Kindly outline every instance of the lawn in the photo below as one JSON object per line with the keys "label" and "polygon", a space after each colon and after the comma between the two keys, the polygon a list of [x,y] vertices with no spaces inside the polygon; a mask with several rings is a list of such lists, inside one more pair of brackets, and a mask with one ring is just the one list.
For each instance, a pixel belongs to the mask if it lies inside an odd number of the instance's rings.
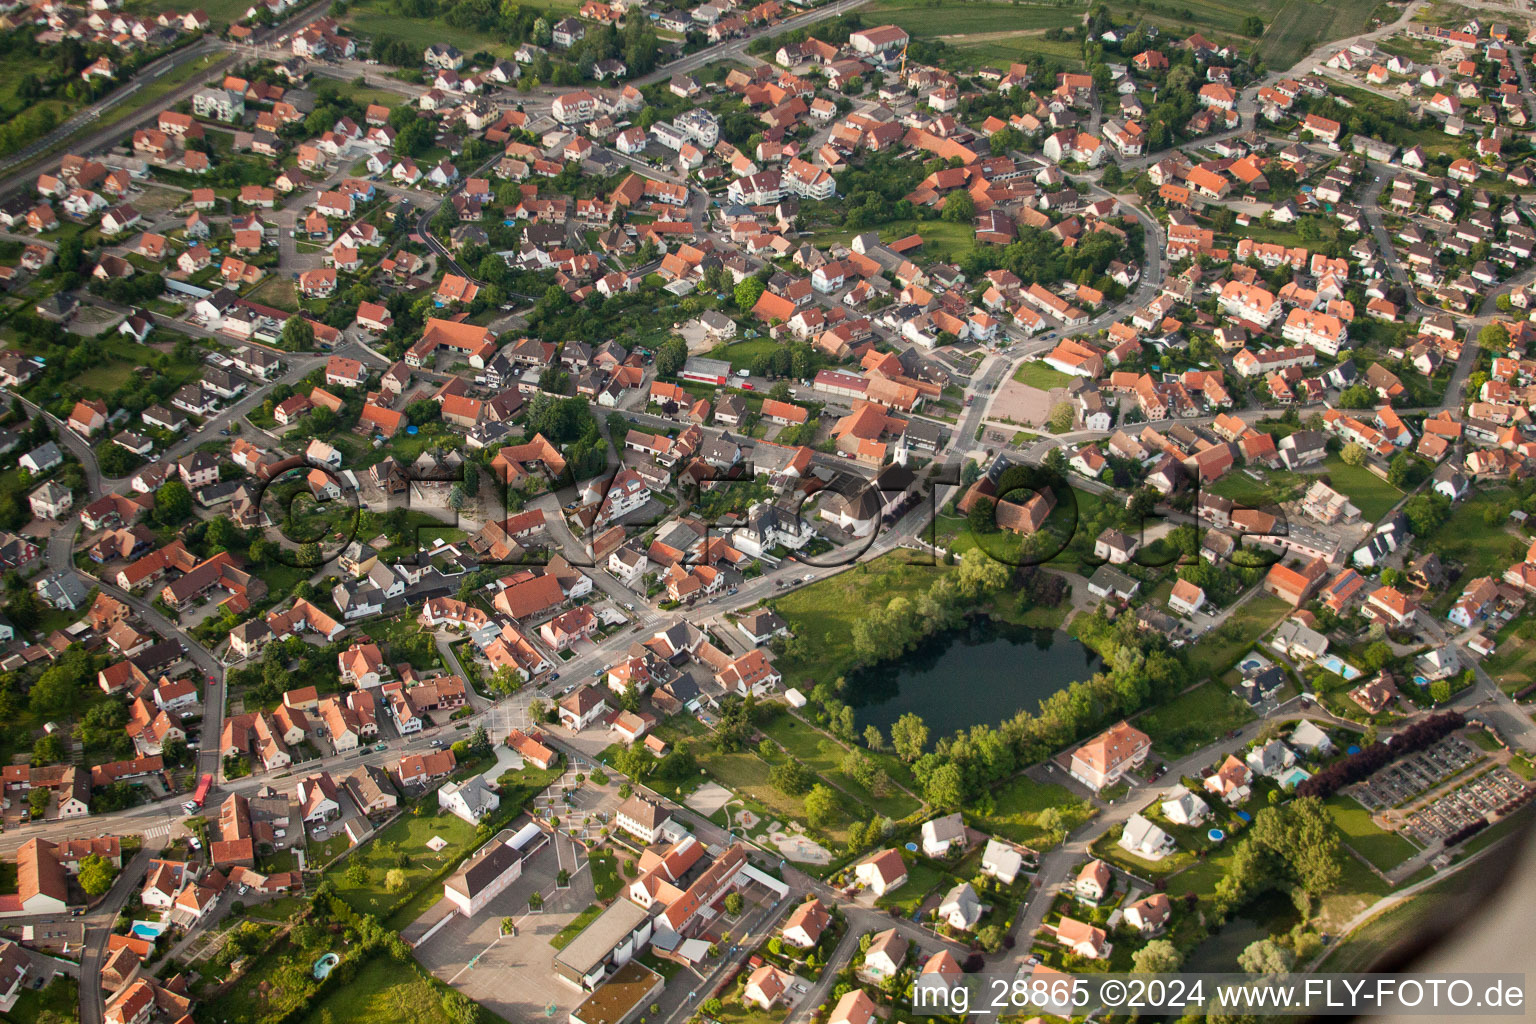
{"label": "lawn", "polygon": [[31,987],[31,976],[18,994],[16,1002],[10,1011],[0,1015],[0,1020],[12,1024],[34,1024],[45,1019],[44,1014],[51,1014],[50,1020],[61,1022],[79,1022],[79,988],[76,979],[60,974],[41,991]]}
{"label": "lawn", "polygon": [[1043,390],[1068,387],[1074,379],[1073,376],[1060,371],[1041,361],[1031,361],[1023,362],[1013,374],[1013,381]]}
{"label": "lawn", "polygon": [[296,283],[289,277],[274,272],[269,274],[243,297],[249,300],[290,313],[295,313],[299,311],[298,297]]}
{"label": "lawn", "polygon": [[785,655],[777,664],[790,684],[813,683],[812,675],[829,681],[848,673],[858,664],[849,640],[854,623],[862,617],[874,594],[885,603],[900,595],[913,601],[937,579],[940,571],[927,556],[917,552],[895,551],[774,599],[773,605],[795,634],[818,640],[814,655],[798,658]]}
{"label": "lawn", "polygon": [[1092,817],[1095,812],[1090,804],[1077,797],[1060,784],[1038,782],[1022,774],[991,793],[991,808],[979,807],[972,810],[975,825],[982,830],[1038,850],[1055,845],[1058,837],[1040,825],[1040,815],[1049,808],[1055,808],[1060,814],[1063,829],[1068,832]]}
{"label": "lawn", "polygon": [[1421,935],[1433,920],[1440,927],[1449,928],[1482,891],[1476,871],[1461,871],[1425,888],[1406,900],[1369,919],[1333,948],[1318,967],[1324,972],[1357,974],[1369,971],[1395,949]]}
{"label": "lawn", "polygon": [[[469,54],[484,50],[500,57],[511,58],[519,43],[492,33],[483,34],[473,30],[454,27],[441,17],[421,17],[395,13],[389,0],[364,0],[353,5],[341,21],[358,34],[370,37],[383,35],[405,40],[441,42],[450,44]],[[551,23],[562,14],[574,14],[579,5],[575,0],[541,0],[537,7],[549,12]]]}
{"label": "lawn", "polygon": [[1351,797],[1336,794],[1326,802],[1329,809],[1345,836],[1345,842],[1380,871],[1388,872],[1419,851],[1414,845],[1398,834],[1384,830],[1374,823],[1369,812]]}
{"label": "lawn", "polygon": [[[1506,528],[1503,519],[1491,526],[1484,518],[1485,509],[1506,500],[1511,492],[1502,488],[1480,491],[1454,509],[1447,523],[1429,538],[1428,547],[1439,555],[1442,561],[1454,561],[1465,565],[1462,580],[1469,580],[1488,575],[1497,578],[1510,563],[1522,560],[1529,543]],[[1448,607],[1455,594],[1447,592],[1439,596]]]}
{"label": "lawn", "polygon": [[1260,593],[1255,595],[1235,610],[1221,626],[1209,633],[1189,649],[1189,662],[1197,678],[1220,675],[1233,665],[1260,638],[1291,611],[1290,605],[1275,596]]}
{"label": "lawn", "polygon": [[753,361],[758,355],[770,355],[783,346],[777,341],[767,337],[736,342],[718,347],[709,353],[711,358],[730,360],[732,371],[750,368]]}
{"label": "lawn", "polygon": [[1226,732],[1245,725],[1256,717],[1245,703],[1217,680],[1211,679],[1185,692],[1169,702],[1137,718],[1134,724],[1151,738],[1156,751],[1166,758],[1180,758],[1222,737]]}
{"label": "lawn", "polygon": [[[241,19],[250,6],[247,0],[209,0],[200,6],[214,23],[224,25],[235,23]],[[172,0],[144,0],[128,4],[127,9],[135,13],[157,14],[165,11],[184,12],[187,7]]]}
{"label": "lawn", "polygon": [[[841,762],[848,750],[831,736],[786,712],[781,712],[762,727],[762,731],[784,747],[789,755],[814,770],[835,786],[856,797],[882,815],[898,820],[917,810],[920,805],[916,799],[896,789],[879,798],[841,770]],[[910,785],[910,773],[896,758],[878,754],[870,754],[882,762],[892,780],[906,779]]]}
{"label": "lawn", "polygon": [[[417,815],[407,812],[380,832],[373,840],[333,866],[323,876],[337,887],[338,895],[356,912],[385,916],[406,896],[422,888],[436,872],[467,852],[475,837],[475,827],[447,812]],[[406,885],[396,893],[387,891],[383,882],[387,872],[398,868],[406,873]],[[437,853],[430,850],[426,844],[435,836],[439,836],[449,844]],[[367,875],[353,881],[353,864],[361,864]]]}
{"label": "lawn", "polygon": [[601,914],[604,908],[600,904],[594,903],[582,911],[569,923],[555,934],[550,940],[550,945],[557,949],[562,949],[567,945],[589,924]]}
{"label": "lawn", "polygon": [[1236,470],[1205,486],[1211,493],[1228,498],[1240,505],[1251,508],[1263,508],[1291,500],[1303,493],[1306,482],[1300,475],[1284,471],[1263,472],[1257,471],[1264,479],[1256,479],[1246,470]]}
{"label": "lawn", "polygon": [[896,908],[905,916],[910,916],[931,893],[942,893],[954,884],[955,879],[938,868],[922,861],[913,862],[904,857],[907,861],[908,881],[899,888],[877,899],[876,906],[883,908]]}
{"label": "lawn", "polygon": [[1347,497],[1360,509],[1363,519],[1372,522],[1382,519],[1403,497],[1403,492],[1365,467],[1351,466],[1336,455],[1330,455],[1323,464],[1332,487]]}
{"label": "lawn", "polygon": [[[954,223],[938,220],[888,222],[877,229],[881,241],[892,242],[912,234],[919,234],[923,240],[923,247],[912,258],[921,260],[944,260],[958,262],[969,256],[976,247],[973,227],[968,223]],[[835,228],[814,232],[811,241],[818,246],[826,246],[835,243],[847,245],[856,232]]]}
{"label": "lawn", "polygon": [[[807,820],[803,801],[800,797],[787,795],[769,782],[769,764],[752,752],[722,753],[713,751],[701,752],[695,749],[701,767],[720,784],[756,802],[773,815],[800,821]],[[839,820],[826,830],[836,838],[842,839],[847,825],[852,819],[847,808],[841,808]]]}
{"label": "lawn", "polygon": [[588,862],[591,873],[596,897],[602,901],[607,901],[617,894],[623,886],[614,852],[606,848],[592,851]]}
{"label": "lawn", "polygon": [[441,992],[414,961],[402,963],[386,955],[377,955],[364,964],[348,984],[331,986],[321,999],[311,1002],[308,1013],[301,1019],[307,1024],[346,1024],[388,1020],[395,1024],[453,1024],[443,1007]]}

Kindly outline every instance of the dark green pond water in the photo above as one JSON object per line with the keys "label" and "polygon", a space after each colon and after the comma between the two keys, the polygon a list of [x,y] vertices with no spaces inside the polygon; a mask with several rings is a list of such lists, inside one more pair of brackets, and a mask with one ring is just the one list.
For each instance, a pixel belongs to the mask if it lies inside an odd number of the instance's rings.
{"label": "dark green pond water", "polygon": [[858,729],[872,723],[885,732],[904,712],[921,715],[935,737],[981,723],[996,724],[1023,710],[1036,711],[1043,700],[1075,680],[1088,678],[1101,668],[1099,656],[1064,631],[1013,626],[978,617],[960,629],[932,638],[902,658],[882,663],[849,676],[846,699],[855,709]]}

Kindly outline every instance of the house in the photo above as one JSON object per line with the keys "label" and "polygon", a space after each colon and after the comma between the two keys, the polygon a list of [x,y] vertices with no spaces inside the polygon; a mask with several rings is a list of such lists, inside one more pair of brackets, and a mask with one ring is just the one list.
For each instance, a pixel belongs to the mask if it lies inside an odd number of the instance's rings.
{"label": "house", "polygon": [[982,916],[982,907],[975,891],[969,882],[961,882],[946,893],[936,911],[938,919],[944,922],[957,931],[969,931],[975,928]]}
{"label": "house", "polygon": [[1251,771],[1245,762],[1234,755],[1229,754],[1215,773],[1206,778],[1204,786],[1207,791],[1219,797],[1229,805],[1244,803],[1250,795]]}
{"label": "house", "polygon": [[853,988],[842,996],[834,1007],[826,1024],[872,1024],[876,1017],[877,1007],[874,1001],[860,988]]}
{"label": "house", "polygon": [[671,820],[671,813],[656,803],[633,794],[620,805],[615,814],[615,825],[649,845],[659,842],[664,828]]}
{"label": "house", "polygon": [[1096,791],[1114,784],[1128,771],[1143,765],[1151,746],[1150,737],[1123,721],[1079,746],[1072,754],[1069,771],[1071,776]]}
{"label": "house", "polygon": [[484,777],[476,775],[462,783],[448,782],[437,790],[439,808],[446,810],[470,824],[477,824],[500,807],[500,796],[485,782]]}
{"label": "house", "polygon": [[948,856],[956,843],[962,851],[966,845],[966,828],[960,811],[924,822],[921,828],[921,845],[925,856],[937,858]]}
{"label": "house", "polygon": [[1090,959],[1103,959],[1108,957],[1111,948],[1104,930],[1073,918],[1063,916],[1054,929],[1057,942],[1075,954]]}
{"label": "house", "polygon": [[1170,792],[1166,800],[1161,802],[1160,809],[1165,817],[1173,824],[1191,826],[1199,825],[1209,814],[1209,806],[1200,798],[1185,788],[1180,787]]}
{"label": "house", "polygon": [[1179,579],[1175,582],[1167,602],[1169,609],[1185,616],[1192,616],[1202,608],[1206,601],[1206,596],[1202,588],[1186,580]]}
{"label": "house", "polygon": [[791,913],[782,930],[781,935],[785,944],[798,949],[811,949],[819,942],[831,919],[829,912],[819,899],[812,898],[804,902]]}
{"label": "house", "polygon": [[766,1011],[771,1011],[784,997],[795,979],[792,975],[771,964],[764,964],[755,969],[748,977],[743,990],[743,1001]]}
{"label": "house", "polygon": [[558,703],[558,712],[561,723],[573,731],[580,731],[611,710],[601,690],[589,685],[583,685]]}
{"label": "house", "polygon": [[1175,845],[1172,837],[1140,813],[1132,815],[1125,823],[1118,845],[1131,854],[1150,860],[1160,860],[1173,850]]}
{"label": "house", "polygon": [[911,948],[911,943],[894,928],[890,928],[874,935],[866,952],[863,975],[877,982],[882,982],[895,976],[901,969]]}
{"label": "house", "polygon": [[1100,859],[1093,859],[1080,870],[1073,883],[1073,894],[1080,900],[1096,904],[1102,901],[1113,891],[1114,885],[1113,874],[1108,864]]}
{"label": "house", "polygon": [[1023,853],[1015,846],[994,838],[989,838],[982,855],[981,871],[1005,886],[1011,886],[1017,878],[1023,867],[1024,859]]}
{"label": "house", "polygon": [[1162,932],[1171,913],[1171,902],[1165,893],[1155,893],[1129,905],[1124,912],[1124,921],[1144,935],[1154,935]]}
{"label": "house", "polygon": [[907,880],[907,869],[899,852],[894,849],[886,849],[867,857],[855,867],[855,879],[878,897],[903,886]]}

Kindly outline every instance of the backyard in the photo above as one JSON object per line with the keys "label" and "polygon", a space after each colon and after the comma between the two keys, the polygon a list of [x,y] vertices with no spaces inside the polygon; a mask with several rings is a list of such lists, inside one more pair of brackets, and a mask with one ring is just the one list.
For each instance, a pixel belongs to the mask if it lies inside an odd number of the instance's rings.
{"label": "backyard", "polygon": [[1180,758],[1220,738],[1229,731],[1242,726],[1253,720],[1255,716],[1245,703],[1217,680],[1208,680],[1136,719],[1134,724],[1150,737],[1157,753],[1167,758]]}
{"label": "backyard", "polygon": [[[375,839],[331,867],[323,876],[337,887],[338,894],[354,911],[386,917],[402,899],[424,887],[435,873],[466,852],[476,835],[474,826],[446,812],[416,814],[407,812],[378,833]],[[389,892],[385,883],[386,877],[393,869],[404,872],[404,886]],[[448,844],[436,853],[427,844],[436,835]]]}
{"label": "backyard", "polygon": [[1348,796],[1336,795],[1327,800],[1328,808],[1344,834],[1346,844],[1381,872],[1388,872],[1418,852],[1418,848],[1401,836],[1383,829],[1375,824],[1366,808]]}
{"label": "backyard", "polygon": [[1221,675],[1292,609],[1287,603],[1269,594],[1256,593],[1234,610],[1222,625],[1206,635],[1188,650],[1189,663],[1196,678]]}
{"label": "backyard", "polygon": [[[971,809],[977,828],[1036,850],[1047,849],[1060,841],[1063,835],[1094,816],[1095,812],[1090,804],[1074,795],[1063,786],[1053,783],[1043,783],[1021,774],[988,795],[990,799]],[[1042,812],[1054,807],[1060,820],[1060,831],[1048,830],[1041,821]]]}

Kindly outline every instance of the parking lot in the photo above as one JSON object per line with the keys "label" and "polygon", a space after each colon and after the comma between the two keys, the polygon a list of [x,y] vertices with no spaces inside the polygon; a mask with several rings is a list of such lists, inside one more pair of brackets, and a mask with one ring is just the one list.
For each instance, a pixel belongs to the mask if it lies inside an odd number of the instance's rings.
{"label": "parking lot", "polygon": [[1460,738],[1447,737],[1428,749],[1407,756],[1376,772],[1368,779],[1356,785],[1353,794],[1362,805],[1373,811],[1396,807],[1429,790],[1481,760],[1484,756]]}
{"label": "parking lot", "polygon": [[[584,995],[555,976],[551,966],[556,951],[549,941],[595,900],[590,873],[584,866],[572,873],[567,889],[555,889],[555,878],[563,859],[569,868],[572,853],[557,855],[556,845],[569,846],[559,839],[535,853],[523,863],[523,874],[473,918],[456,917],[414,952],[418,960],[437,977],[507,1020],[564,1019],[579,1003]],[[545,901],[541,912],[528,913],[529,893],[542,892]],[[517,935],[501,936],[501,919],[510,916],[517,920]]]}
{"label": "parking lot", "polygon": [[1523,781],[1508,768],[1500,766],[1455,789],[1415,812],[1408,818],[1402,829],[1406,836],[1423,846],[1429,846],[1500,809],[1524,794],[1526,787]]}
{"label": "parking lot", "polygon": [[[534,812],[539,818],[547,820],[553,815],[558,816],[561,831],[584,843],[599,841],[601,831],[611,822],[618,807],[623,802],[615,782],[600,786],[592,781],[591,774],[597,766],[577,757],[570,762],[560,779],[534,798]],[[585,781],[577,781],[577,774],[585,774]]]}

